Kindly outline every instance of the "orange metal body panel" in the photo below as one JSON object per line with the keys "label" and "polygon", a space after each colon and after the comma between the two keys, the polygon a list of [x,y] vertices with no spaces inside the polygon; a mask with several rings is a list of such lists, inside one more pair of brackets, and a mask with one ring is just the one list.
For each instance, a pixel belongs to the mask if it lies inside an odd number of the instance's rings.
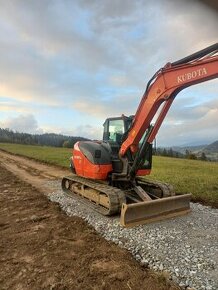
{"label": "orange metal body panel", "polygon": [[158,71],[155,76],[155,79],[143,96],[140,103],[134,118],[132,126],[127,138],[121,146],[120,155],[124,156],[129,148],[133,153],[138,151],[138,145],[144,133],[149,126],[152,120],[162,103],[164,104],[154,125],[152,132],[147,141],[148,143],[152,143],[177,93],[189,86],[213,79],[218,77],[218,56],[214,56],[208,57],[196,61],[196,60],[191,63],[173,66],[169,63],[163,68]]}
{"label": "orange metal body panel", "polygon": [[77,142],[74,146],[73,153],[73,161],[75,168],[76,174],[83,177],[94,179],[102,180],[106,180],[108,176],[109,172],[113,171],[112,170],[112,164],[101,165],[97,165],[90,162],[83,154],[80,150]]}
{"label": "orange metal body panel", "polygon": [[139,176],[145,176],[150,174],[151,173],[151,169],[140,169],[138,170],[136,175]]}

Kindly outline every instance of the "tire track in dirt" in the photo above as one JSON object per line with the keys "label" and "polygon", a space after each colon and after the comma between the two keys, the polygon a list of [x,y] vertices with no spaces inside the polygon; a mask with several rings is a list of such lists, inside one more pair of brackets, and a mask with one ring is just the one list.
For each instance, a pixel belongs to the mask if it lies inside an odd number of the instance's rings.
{"label": "tire track in dirt", "polygon": [[13,173],[21,179],[37,188],[39,190],[44,192],[47,190],[48,194],[51,190],[48,186],[47,187],[43,181],[50,180],[54,180],[61,179],[65,175],[69,174],[69,170],[56,167],[51,165],[47,165],[33,160],[28,158],[10,154],[0,150],[0,156],[1,162],[0,160],[1,165],[5,167],[9,171]]}

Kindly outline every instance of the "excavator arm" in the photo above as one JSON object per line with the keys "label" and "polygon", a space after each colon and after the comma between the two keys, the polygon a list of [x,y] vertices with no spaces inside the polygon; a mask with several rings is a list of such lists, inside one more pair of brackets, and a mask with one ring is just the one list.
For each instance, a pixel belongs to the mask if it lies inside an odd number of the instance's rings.
{"label": "excavator arm", "polygon": [[[173,63],[167,63],[162,69],[158,70],[148,83],[147,87],[138,108],[127,138],[123,143],[120,149],[120,156],[123,157],[129,149],[133,154],[139,150],[139,143],[144,133],[149,127],[160,106],[161,110],[152,129],[149,133],[146,141],[148,144],[152,143],[174,99],[179,92],[189,86],[210,80],[218,77],[218,55],[214,55],[218,52],[218,43]],[[138,156],[139,160],[140,156]]]}

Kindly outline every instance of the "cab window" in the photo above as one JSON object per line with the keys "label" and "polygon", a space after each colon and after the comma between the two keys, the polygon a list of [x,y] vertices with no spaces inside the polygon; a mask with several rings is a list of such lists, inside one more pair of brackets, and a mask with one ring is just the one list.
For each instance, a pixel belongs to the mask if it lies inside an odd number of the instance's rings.
{"label": "cab window", "polygon": [[109,140],[117,143],[120,143],[122,137],[124,132],[124,124],[123,119],[120,119],[116,120],[110,120],[109,123]]}

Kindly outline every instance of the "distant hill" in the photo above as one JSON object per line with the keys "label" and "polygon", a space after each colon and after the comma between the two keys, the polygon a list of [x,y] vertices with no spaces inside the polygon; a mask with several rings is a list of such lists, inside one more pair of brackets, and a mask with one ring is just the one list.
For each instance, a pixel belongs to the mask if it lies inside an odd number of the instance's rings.
{"label": "distant hill", "polygon": [[206,154],[208,152],[211,153],[218,153],[218,140],[206,146],[203,150]]}
{"label": "distant hill", "polygon": [[186,150],[188,150],[194,153],[195,152],[201,151],[202,150],[207,146],[209,145],[205,144],[203,145],[187,146],[173,146],[172,149],[183,154],[187,153],[186,152]]}
{"label": "distant hill", "polygon": [[198,158],[200,157],[202,153],[205,153],[207,158],[208,159],[214,161],[218,161],[218,140],[208,145],[203,144],[205,145],[191,146],[173,146],[172,149],[183,154],[185,154],[187,150],[195,154]]}
{"label": "distant hill", "polygon": [[212,161],[218,161],[218,140],[206,146],[199,152],[199,154],[203,154],[201,153],[204,152],[207,158]]}
{"label": "distant hill", "polygon": [[43,134],[32,134],[16,132],[13,131],[8,129],[1,129],[0,127],[0,142],[5,143],[14,143],[18,144],[37,145],[45,146],[62,147],[67,147],[72,148],[74,144],[78,141],[86,140],[90,140],[89,139],[81,137],[75,136],[67,136],[60,134],[49,133]]}

